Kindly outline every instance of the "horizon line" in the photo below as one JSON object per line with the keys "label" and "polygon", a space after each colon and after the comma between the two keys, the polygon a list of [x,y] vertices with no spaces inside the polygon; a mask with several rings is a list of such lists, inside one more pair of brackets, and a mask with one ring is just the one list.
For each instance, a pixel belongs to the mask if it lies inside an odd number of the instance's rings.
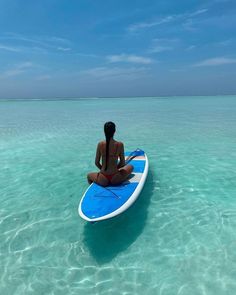
{"label": "horizon line", "polygon": [[41,97],[36,98],[32,98],[28,97],[24,98],[0,98],[0,101],[13,100],[36,100],[34,101],[40,100],[38,101],[47,100],[79,100],[86,99],[90,100],[105,99],[111,99],[128,98],[126,99],[135,98],[162,98],[185,97],[205,97],[224,96],[236,96],[236,93],[232,94],[210,94],[202,95],[204,94],[198,95],[160,95],[154,96],[156,95],[148,96],[99,96],[95,97],[95,96],[67,97],[49,97],[39,98]]}

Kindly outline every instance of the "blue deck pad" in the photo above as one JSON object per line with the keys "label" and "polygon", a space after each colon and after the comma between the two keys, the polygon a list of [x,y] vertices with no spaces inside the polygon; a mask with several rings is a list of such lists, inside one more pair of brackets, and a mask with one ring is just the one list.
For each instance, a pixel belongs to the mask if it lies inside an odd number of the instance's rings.
{"label": "blue deck pad", "polygon": [[128,199],[132,194],[137,187],[138,183],[134,183],[124,184],[117,186],[109,186],[105,188],[98,185],[94,183],[91,187],[86,193],[86,197],[83,201],[82,206],[82,212],[88,217],[92,219],[101,217],[113,212],[122,206]]}
{"label": "blue deck pad", "polygon": [[145,152],[144,154],[144,151],[140,150],[136,150],[132,152],[131,151],[127,151],[125,152],[125,156],[134,156],[132,155],[140,156],[144,156]]}
{"label": "blue deck pad", "polygon": [[[94,183],[90,186],[85,195],[81,204],[81,209],[84,215],[91,219],[91,220],[105,216],[115,211],[125,204],[130,197],[131,197],[138,185],[138,182],[126,182],[122,184],[117,186],[109,186],[105,188]],[[136,160],[135,158],[128,163],[134,166],[133,174],[138,173],[143,173],[144,171],[146,160]],[[140,150],[138,155],[142,155]],[[130,151],[125,154],[130,155]]]}
{"label": "blue deck pad", "polygon": [[[130,164],[134,166],[134,168],[133,172],[136,173],[142,173],[144,172],[145,164],[145,160],[136,160],[136,158],[134,158],[134,159],[128,162],[128,164]],[[125,152],[125,156],[130,156],[130,155],[132,156],[136,154],[138,156],[142,156],[144,155],[144,151],[140,150],[136,150],[138,151],[131,152],[129,151]]]}
{"label": "blue deck pad", "polygon": [[129,164],[133,165],[134,168],[133,173],[142,173],[144,172],[145,164],[146,161],[144,160],[134,160],[136,159],[132,160],[127,164]]}

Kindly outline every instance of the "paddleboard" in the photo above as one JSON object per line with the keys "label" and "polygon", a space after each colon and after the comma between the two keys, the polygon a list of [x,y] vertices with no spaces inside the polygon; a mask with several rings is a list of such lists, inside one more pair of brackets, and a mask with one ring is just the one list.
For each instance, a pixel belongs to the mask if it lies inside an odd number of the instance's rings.
{"label": "paddleboard", "polygon": [[80,202],[78,210],[80,216],[85,220],[91,222],[95,222],[111,218],[116,216],[120,214],[129,208],[133,204],[140,194],[146,180],[148,172],[148,160],[147,156],[144,151],[140,150],[135,151],[130,153],[130,152],[125,153],[126,158],[130,158],[131,154],[136,152],[136,156],[130,161],[127,163],[134,166],[134,170],[128,179],[120,185],[103,187],[93,182],[88,188],[84,194]]}

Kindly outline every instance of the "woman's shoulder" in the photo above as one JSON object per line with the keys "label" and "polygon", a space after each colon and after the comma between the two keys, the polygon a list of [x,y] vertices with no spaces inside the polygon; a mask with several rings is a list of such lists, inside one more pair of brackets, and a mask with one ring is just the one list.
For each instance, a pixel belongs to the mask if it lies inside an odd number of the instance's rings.
{"label": "woman's shoulder", "polygon": [[106,141],[103,140],[99,142],[98,145],[99,146],[106,144]]}
{"label": "woman's shoulder", "polygon": [[119,141],[115,141],[121,146],[124,145],[123,142]]}
{"label": "woman's shoulder", "polygon": [[105,147],[106,142],[104,141],[100,141],[99,143],[98,141],[97,147],[99,150],[103,150],[104,145]]}
{"label": "woman's shoulder", "polygon": [[125,147],[124,146],[123,142],[119,141],[116,141],[116,143],[118,147],[119,148]]}

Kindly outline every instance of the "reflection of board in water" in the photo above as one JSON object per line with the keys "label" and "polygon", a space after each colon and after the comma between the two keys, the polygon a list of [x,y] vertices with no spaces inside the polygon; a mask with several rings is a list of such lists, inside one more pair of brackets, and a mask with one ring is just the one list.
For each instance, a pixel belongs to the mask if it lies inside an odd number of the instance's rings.
{"label": "reflection of board in water", "polygon": [[141,150],[137,150],[131,153],[125,153],[128,155],[127,160],[128,163],[134,166],[134,169],[129,179],[117,186],[111,186],[103,187],[96,184],[95,183],[91,184],[83,196],[80,203],[78,211],[80,216],[84,219],[88,221],[93,222],[108,219],[120,214],[126,210],[132,205],[139,195],[144,185],[148,172],[148,160],[146,154]]}

